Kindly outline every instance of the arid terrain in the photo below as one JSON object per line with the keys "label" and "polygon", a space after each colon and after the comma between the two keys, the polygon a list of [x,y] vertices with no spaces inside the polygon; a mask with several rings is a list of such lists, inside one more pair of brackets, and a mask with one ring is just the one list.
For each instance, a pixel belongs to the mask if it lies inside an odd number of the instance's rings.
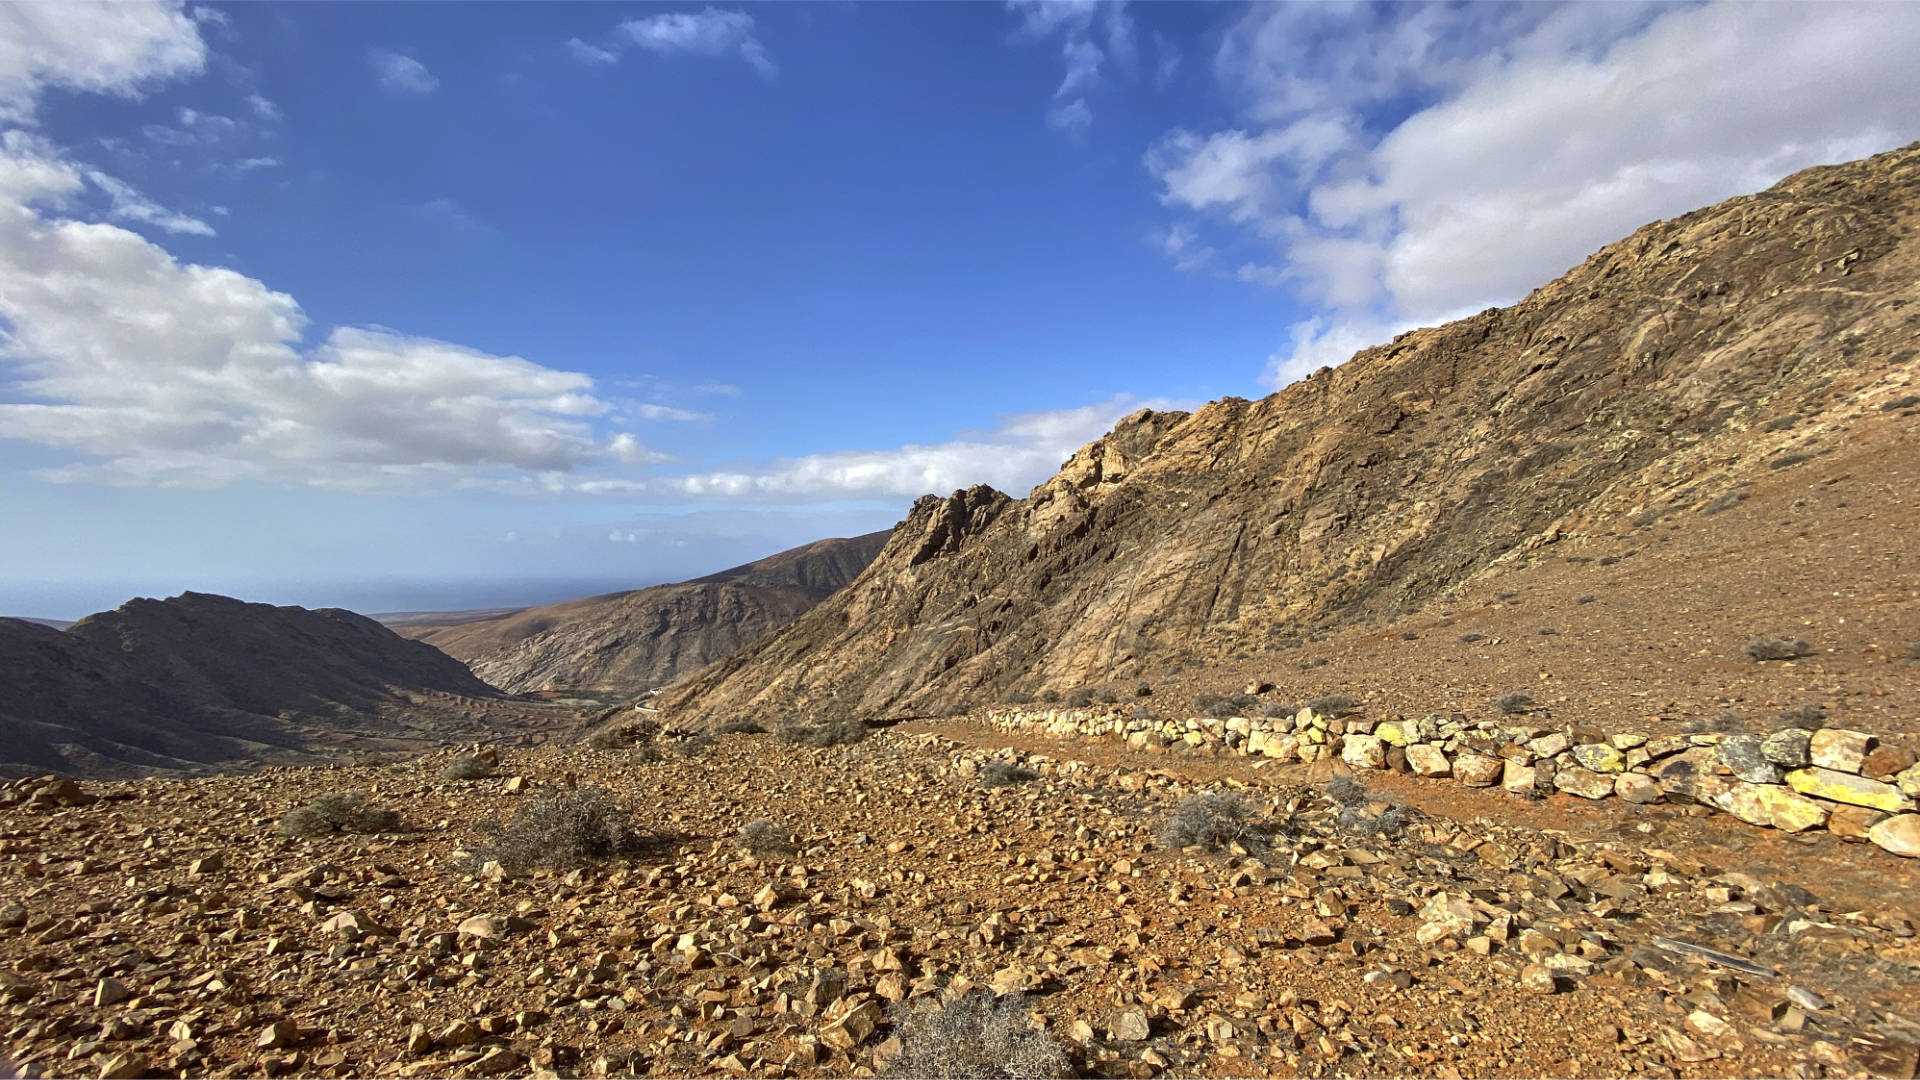
{"label": "arid terrain", "polygon": [[[193,620],[166,622],[167,647],[93,699],[50,657],[103,631],[1,624],[46,703],[141,702],[124,687],[190,685],[248,732],[300,720],[302,765],[191,779],[142,777],[66,755],[0,788],[0,1051],[27,1076],[846,1076],[850,1075],[1916,1077],[1920,1047],[1920,363],[1920,147],[1908,147],[1643,228],[1512,307],[1402,337],[1264,399],[1133,415],[1021,500],[984,487],[924,498],[893,532],[803,548],[706,579],[408,633],[445,648],[473,670],[345,612],[254,613],[250,664],[224,667]],[[305,671],[298,702],[236,690]],[[332,668],[314,618],[358,643]],[[352,760],[378,734],[405,756]],[[317,724],[314,701],[341,703],[337,726]],[[99,731],[101,707],[65,727]]]}
{"label": "arid terrain", "polygon": [[402,635],[427,642],[462,661],[487,682],[511,692],[586,689],[632,693],[672,681],[773,633],[848,583],[870,563],[887,539],[887,532],[851,538],[822,540],[695,580],[513,611],[493,618],[467,619],[441,626],[420,618],[388,622]]}

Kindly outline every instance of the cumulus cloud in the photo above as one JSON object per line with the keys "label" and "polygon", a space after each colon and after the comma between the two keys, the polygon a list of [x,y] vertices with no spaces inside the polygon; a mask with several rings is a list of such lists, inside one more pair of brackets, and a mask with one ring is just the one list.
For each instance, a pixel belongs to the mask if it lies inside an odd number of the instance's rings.
{"label": "cumulus cloud", "polygon": [[742,11],[708,7],[699,12],[672,12],[630,19],[620,23],[610,37],[598,45],[573,37],[566,46],[577,61],[592,65],[610,65],[618,62],[625,51],[635,48],[658,55],[679,54],[706,57],[738,56],[764,78],[773,79],[779,72],[770,52],[757,36],[753,17]]}
{"label": "cumulus cloud", "polygon": [[911,498],[930,493],[943,494],[981,482],[1020,495],[1053,474],[1073,452],[1109,431],[1118,419],[1140,408],[1191,408],[1193,403],[1119,397],[1077,408],[1028,412],[1007,416],[990,431],[967,433],[945,442],[880,450],[829,452],[771,461],[754,467],[658,478],[645,484],[652,492],[698,498],[781,501],[868,498]]}
{"label": "cumulus cloud", "polygon": [[[592,420],[610,411],[587,376],[377,327],[334,329],[312,347],[301,346],[308,321],[294,298],[228,269],[182,263],[145,238],[116,225],[75,220],[50,211],[71,204],[89,183],[114,193],[113,181],[60,158],[47,141],[17,131],[0,138],[0,317],[8,327],[0,352],[15,378],[0,409],[0,435],[70,452],[79,460],[42,474],[49,480],[161,486],[212,486],[255,479],[344,488],[387,488],[515,470],[557,474],[605,462],[649,463],[658,459],[629,434],[599,435]],[[114,198],[117,211],[136,220],[148,212],[128,187]]]}
{"label": "cumulus cloud", "polygon": [[[1047,125],[1077,138],[1089,130],[1094,116],[1087,98],[1106,82],[1103,72],[1109,65],[1130,71],[1137,59],[1133,25],[1122,0],[1008,0],[1007,8],[1021,18],[1017,39],[1031,43],[1059,38],[1064,75],[1053,94],[1046,115]],[[1157,79],[1170,79],[1180,60],[1169,44],[1161,54]]]}
{"label": "cumulus cloud", "polygon": [[181,4],[164,2],[72,3],[61,0],[28,0],[0,5],[0,122],[27,123],[34,121],[39,96],[47,86],[138,99],[147,88],[168,79],[200,72],[206,66],[207,50],[194,20],[183,12]]}
{"label": "cumulus cloud", "polygon": [[1215,74],[1241,107],[1242,122],[1215,131],[1174,130],[1151,147],[1145,163],[1187,229],[1211,223],[1210,243],[1237,242],[1261,254],[1241,265],[1241,280],[1288,287],[1325,309],[1320,319],[1294,328],[1288,348],[1299,351],[1268,365],[1272,380],[1310,369],[1363,328],[1383,332],[1515,300],[1641,224],[1756,189],[1808,165],[1850,159],[1920,138],[1920,114],[1906,104],[1920,98],[1920,10],[1910,5],[1713,3],[1699,5],[1261,5],[1228,33],[1215,58]]}
{"label": "cumulus cloud", "polygon": [[369,50],[368,60],[383,88],[400,93],[432,93],[438,89],[439,81],[420,60],[406,54],[383,48]]}

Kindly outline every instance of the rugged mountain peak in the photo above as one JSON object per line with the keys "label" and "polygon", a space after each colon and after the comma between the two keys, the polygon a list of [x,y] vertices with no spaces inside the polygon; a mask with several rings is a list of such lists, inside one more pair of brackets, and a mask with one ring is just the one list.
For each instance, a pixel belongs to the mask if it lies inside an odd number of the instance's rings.
{"label": "rugged mountain peak", "polygon": [[1157,677],[1171,668],[1286,647],[1334,626],[1413,609],[1562,537],[1619,522],[1645,500],[1730,484],[1795,442],[1834,430],[1915,351],[1913,304],[1920,294],[1920,146],[1857,162],[1804,171],[1765,191],[1644,227],[1512,306],[1406,334],[1260,400],[1221,399],[1189,414],[1140,411],[1073,455],[1059,473],[1018,502],[984,488],[919,501],[890,548],[851,586],[780,633],[689,679],[665,700],[667,708],[720,717],[760,708],[831,709],[869,715],[910,713],[1092,683]]}

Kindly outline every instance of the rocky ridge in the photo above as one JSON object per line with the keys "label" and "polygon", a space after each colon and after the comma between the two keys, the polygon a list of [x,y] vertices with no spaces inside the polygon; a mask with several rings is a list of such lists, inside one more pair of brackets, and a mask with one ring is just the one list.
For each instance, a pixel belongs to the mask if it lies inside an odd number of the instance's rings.
{"label": "rocky ridge", "polygon": [[695,580],[520,610],[503,616],[441,627],[411,624],[395,627],[403,635],[425,641],[467,664],[478,677],[511,692],[580,689],[633,693],[663,684],[728,655],[787,624],[855,578],[880,550],[889,534],[880,532],[852,538],[822,540]]}
{"label": "rocky ridge", "polygon": [[[190,592],[166,600],[136,599],[111,612],[95,614],[62,631],[18,620],[0,619],[0,776],[55,771],[86,775],[125,775],[139,771],[245,767],[263,761],[294,762],[436,742],[447,732],[471,736],[496,724],[503,735],[529,718],[506,718],[500,694],[457,662],[429,646],[403,639],[372,620],[345,610],[279,607]],[[530,726],[567,726],[574,715],[553,712]]]}
{"label": "rocky ridge", "polygon": [[1859,162],[1804,171],[1765,191],[1643,228],[1514,306],[1409,334],[1257,402],[1226,399],[1189,414],[1140,412],[1074,456],[1056,476],[1020,501],[983,487],[921,500],[861,578],[789,627],[688,679],[664,700],[673,715],[711,720],[791,709],[871,716],[926,714],[1098,683],[1119,683],[1301,645],[1328,633],[1450,603],[1480,580],[1616,534],[1655,505],[1702,505],[1827,451],[1865,410],[1911,445],[1911,372],[1920,302],[1920,149],[1910,147]]}

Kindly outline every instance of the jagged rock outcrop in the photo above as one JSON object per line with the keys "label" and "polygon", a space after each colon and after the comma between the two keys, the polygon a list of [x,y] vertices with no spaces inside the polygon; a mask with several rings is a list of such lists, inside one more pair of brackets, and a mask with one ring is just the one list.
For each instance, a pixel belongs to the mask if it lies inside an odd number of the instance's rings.
{"label": "jagged rock outcrop", "polygon": [[722,658],[784,626],[855,578],[879,551],[890,533],[883,531],[857,537],[816,541],[748,564],[691,581],[525,609],[505,616],[444,627],[402,627],[399,632],[429,643],[460,660],[488,682],[513,692],[553,689],[591,689],[633,692],[661,685]]}
{"label": "jagged rock outcrop", "polygon": [[168,600],[139,599],[81,620],[65,632],[19,619],[0,620],[0,774],[54,771],[98,775],[278,760],[312,760],[315,734],[383,728],[382,707],[400,700],[398,695],[433,692],[481,702],[500,695],[460,664],[431,647],[400,637],[371,619],[344,610],[270,606],[190,591]]}
{"label": "jagged rock outcrop", "polygon": [[1665,501],[1722,495],[1731,477],[1791,461],[1843,436],[1839,417],[1886,388],[1920,343],[1920,146],[1800,173],[1766,191],[1644,227],[1513,306],[1403,335],[1256,402],[1227,398],[1189,414],[1141,411],[1080,452],[1022,501],[983,488],[920,501],[862,577],[783,631],[697,674],[662,699],[669,712],[692,721],[783,708],[899,716],[1091,683],[1156,677],[1174,667],[1278,649],[1344,622],[1390,616],[1452,592],[1494,565],[1531,558],[1561,538],[1615,526],[1656,493]]}

